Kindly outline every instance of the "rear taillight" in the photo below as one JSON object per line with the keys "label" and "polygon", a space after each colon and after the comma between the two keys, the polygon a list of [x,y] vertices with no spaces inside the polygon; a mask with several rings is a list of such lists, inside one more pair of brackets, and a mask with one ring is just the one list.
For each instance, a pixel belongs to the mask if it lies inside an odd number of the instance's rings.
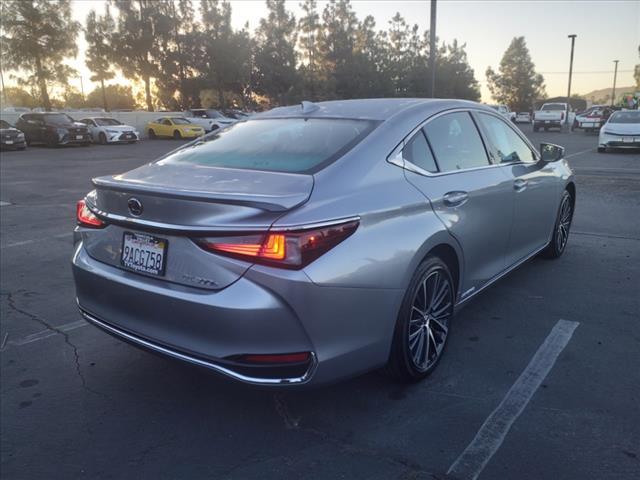
{"label": "rear taillight", "polygon": [[198,238],[193,240],[202,248],[212,252],[243,259],[248,261],[286,268],[297,269],[304,267],[340,243],[356,231],[359,221],[349,221],[344,223],[318,228],[293,231],[272,231],[262,234],[236,234],[229,236]]}
{"label": "rear taillight", "polygon": [[77,202],[77,221],[78,225],[85,227],[94,228],[102,228],[107,225],[91,212],[91,211],[86,205],[85,200],[81,200]]}

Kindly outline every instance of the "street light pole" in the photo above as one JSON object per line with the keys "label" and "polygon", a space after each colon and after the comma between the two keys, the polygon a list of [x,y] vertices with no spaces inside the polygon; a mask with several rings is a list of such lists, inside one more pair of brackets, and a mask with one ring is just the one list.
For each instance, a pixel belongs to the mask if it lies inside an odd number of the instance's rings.
{"label": "street light pole", "polygon": [[567,37],[571,39],[571,49],[570,60],[569,73],[568,84],[567,103],[567,107],[566,124],[569,125],[569,117],[570,105],[571,91],[572,73],[574,53],[574,49],[575,39],[578,36],[575,34],[571,34]]}
{"label": "street light pole", "polygon": [[614,74],[613,86],[612,93],[611,106],[614,106],[615,102],[616,86],[617,74],[618,64],[619,60],[614,60],[615,65]]}
{"label": "street light pole", "polygon": [[435,98],[435,71],[436,67],[435,58],[437,53],[436,36],[436,0],[431,0],[430,30],[430,46],[429,69],[431,73],[430,98]]}

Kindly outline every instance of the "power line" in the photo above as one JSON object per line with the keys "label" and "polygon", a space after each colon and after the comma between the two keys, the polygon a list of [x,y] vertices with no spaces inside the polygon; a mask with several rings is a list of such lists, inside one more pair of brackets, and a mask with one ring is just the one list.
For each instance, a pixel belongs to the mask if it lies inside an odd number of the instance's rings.
{"label": "power line", "polygon": [[[575,72],[577,71],[572,72],[573,75],[578,74],[612,74],[615,72],[612,70],[608,71],[583,71]],[[544,75],[561,74],[567,74],[570,72],[566,71],[557,71],[553,72],[536,72]],[[632,73],[635,71],[630,69],[628,70],[618,70],[619,73]]]}

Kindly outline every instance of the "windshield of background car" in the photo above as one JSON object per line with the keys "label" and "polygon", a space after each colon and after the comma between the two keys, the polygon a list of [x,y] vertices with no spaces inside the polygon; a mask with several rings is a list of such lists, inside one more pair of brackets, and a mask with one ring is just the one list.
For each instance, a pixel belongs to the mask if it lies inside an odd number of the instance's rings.
{"label": "windshield of background car", "polygon": [[186,125],[191,123],[189,120],[181,118],[172,118],[171,120],[174,124],[179,125]]}
{"label": "windshield of background car", "polygon": [[224,130],[207,135],[195,143],[188,145],[160,160],[161,164],[188,163],[207,166],[298,173],[310,173],[321,169],[345,153],[358,143],[375,127],[376,123],[368,120],[342,119],[313,119],[292,118],[288,119],[272,119],[250,120],[238,123]]}
{"label": "windshield of background car", "polygon": [[95,121],[98,126],[112,126],[123,125],[118,120],[109,118],[99,118],[95,119]]}
{"label": "windshield of background car", "polygon": [[543,110],[552,111],[563,111],[567,108],[562,104],[556,104],[552,103],[550,104],[546,104],[543,106]]}
{"label": "windshield of background car", "polygon": [[45,122],[50,124],[59,125],[65,125],[74,123],[74,120],[68,115],[61,113],[55,113],[53,114],[49,114],[44,117]]}
{"label": "windshield of background car", "polygon": [[12,128],[10,124],[7,122],[3,120],[0,120],[0,128],[4,129],[8,129]]}
{"label": "windshield of background car", "polygon": [[630,111],[626,112],[624,111],[622,112],[617,112],[612,115],[609,120],[609,123],[624,124],[631,124],[640,123],[640,111]]}

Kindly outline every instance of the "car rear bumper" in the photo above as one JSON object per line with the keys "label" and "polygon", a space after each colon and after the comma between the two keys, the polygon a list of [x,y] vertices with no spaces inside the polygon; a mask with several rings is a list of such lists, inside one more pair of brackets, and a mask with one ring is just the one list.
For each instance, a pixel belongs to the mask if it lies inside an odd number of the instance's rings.
{"label": "car rear bumper", "polygon": [[[281,271],[269,267],[253,268],[226,289],[213,291],[173,284],[106,265],[90,257],[80,241],[76,246],[72,262],[78,305],[86,320],[107,332],[133,344],[165,355],[208,368],[240,382],[270,386],[288,386],[327,383],[384,365],[387,360],[401,291],[389,290],[317,286],[301,271]],[[308,364],[258,366],[236,361],[240,355],[286,354],[296,352],[312,352]]]}
{"label": "car rear bumper", "polygon": [[3,139],[0,143],[1,148],[4,149],[22,149],[26,147],[26,143],[24,139],[20,140],[10,140],[11,143],[7,143],[7,141]]}

